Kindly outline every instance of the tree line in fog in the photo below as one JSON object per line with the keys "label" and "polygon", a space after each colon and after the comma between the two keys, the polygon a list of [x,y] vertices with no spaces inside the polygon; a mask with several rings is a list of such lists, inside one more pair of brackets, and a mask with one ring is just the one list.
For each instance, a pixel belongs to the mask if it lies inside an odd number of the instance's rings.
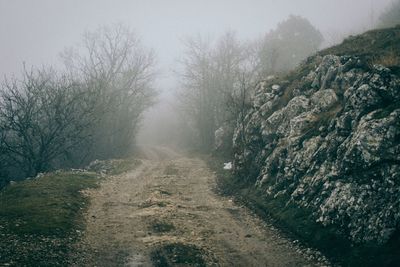
{"label": "tree line in fog", "polygon": [[[277,25],[276,29],[272,30],[259,39],[246,42],[238,39],[234,32],[227,32],[216,40],[211,40],[197,36],[185,39],[186,50],[179,69],[180,79],[180,86],[178,90],[179,108],[181,116],[180,139],[185,144],[207,152],[215,149],[223,154],[230,155],[233,135],[233,131],[238,121],[242,121],[247,112],[251,107],[250,102],[257,82],[291,71],[309,56],[315,53],[323,45],[324,37],[306,18],[292,15]],[[387,9],[379,16],[379,20],[374,27],[379,28],[392,27],[400,24],[400,0],[393,0]],[[331,45],[342,41],[344,36],[328,36],[328,41]]]}
{"label": "tree line in fog", "polygon": [[58,168],[83,166],[94,159],[104,159],[124,156],[130,152],[132,141],[138,129],[138,124],[141,114],[154,101],[155,91],[153,87],[155,76],[155,59],[152,51],[145,49],[132,31],[124,25],[115,25],[111,27],[102,27],[95,31],[85,33],[79,46],[67,49],[61,54],[65,68],[61,72],[50,67],[34,68],[24,67],[22,74],[17,77],[7,77],[2,83],[0,91],[0,168],[2,177],[30,177],[42,172]]}
{"label": "tree line in fog", "polygon": [[204,39],[199,36],[186,39],[185,44],[186,50],[181,64],[179,96],[180,108],[186,132],[186,141],[204,151],[209,151],[216,148],[224,153],[229,153],[234,128],[238,119],[242,120],[250,106],[250,100],[254,92],[255,84],[262,79],[283,73],[291,70],[307,57],[318,50],[323,40],[322,34],[306,19],[298,16],[291,16],[286,20],[279,23],[276,29],[271,31],[259,40],[244,42],[239,40],[233,32],[227,32],[214,42]]}
{"label": "tree line in fog", "polygon": [[[81,167],[93,160],[122,157],[131,153],[143,112],[155,102],[155,57],[152,51],[144,47],[131,29],[119,24],[84,33],[80,45],[63,50],[61,54],[63,69],[59,70],[48,66],[38,68],[25,66],[20,75],[3,78],[0,88],[0,187],[12,178],[32,177],[39,173],[60,168]],[[185,49],[177,71],[180,82],[177,89],[178,100],[175,104],[180,117],[180,127],[176,131],[181,145],[188,146],[208,152],[216,148],[226,154],[230,153],[233,130],[238,120],[242,121],[249,108],[256,83],[261,80],[290,71],[306,58],[318,50],[323,42],[323,36],[307,19],[297,16],[291,16],[258,40],[240,41],[234,32],[227,32],[214,41],[201,36],[189,37],[184,40]],[[400,23],[400,1],[396,0],[381,16],[379,27],[389,27]]]}

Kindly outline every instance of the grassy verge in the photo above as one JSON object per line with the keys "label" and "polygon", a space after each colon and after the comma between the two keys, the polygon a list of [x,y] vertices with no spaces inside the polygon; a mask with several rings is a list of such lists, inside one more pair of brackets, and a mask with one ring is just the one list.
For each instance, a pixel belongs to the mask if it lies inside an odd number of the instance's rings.
{"label": "grassy verge", "polygon": [[68,256],[70,252],[70,246],[79,236],[84,227],[82,212],[88,200],[80,191],[84,189],[96,187],[98,179],[96,173],[58,172],[48,174],[36,179],[23,181],[6,187],[0,193],[0,265],[11,266],[60,266],[69,265]]}
{"label": "grassy verge", "polygon": [[[85,226],[83,211],[87,208],[89,201],[88,197],[83,194],[82,190],[96,188],[99,184],[99,174],[93,171],[56,172],[46,174],[38,178],[23,181],[10,185],[0,190],[0,266],[67,266],[74,265],[78,266],[85,251],[77,251],[77,243],[84,232]],[[125,160],[111,160],[98,163],[99,171],[104,173],[104,166],[108,167],[105,174],[116,175],[125,172],[136,167],[141,162],[133,159]]]}
{"label": "grassy verge", "polygon": [[208,158],[208,163],[211,169],[216,172],[217,178],[218,190],[220,194],[234,196],[236,201],[247,206],[263,219],[273,224],[283,232],[288,238],[297,239],[303,244],[308,247],[316,248],[328,257],[333,264],[344,266],[400,266],[400,235],[396,234],[387,244],[380,246],[376,244],[358,245],[351,243],[338,228],[332,226],[325,227],[315,222],[309,210],[301,209],[289,202],[287,196],[268,197],[260,190],[251,185],[245,183],[233,175],[228,171],[222,169],[223,163],[223,159],[213,158]]}

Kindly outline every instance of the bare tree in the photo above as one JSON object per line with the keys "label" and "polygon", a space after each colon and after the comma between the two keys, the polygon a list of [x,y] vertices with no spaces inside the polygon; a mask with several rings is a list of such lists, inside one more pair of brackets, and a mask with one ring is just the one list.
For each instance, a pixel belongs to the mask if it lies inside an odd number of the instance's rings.
{"label": "bare tree", "polygon": [[242,103],[249,101],[253,84],[258,77],[258,72],[259,62],[256,58],[256,52],[255,45],[251,44],[245,44],[238,41],[234,33],[227,32],[213,45],[210,41],[205,41],[200,37],[187,39],[185,44],[187,50],[182,64],[181,87],[180,95],[181,103],[187,117],[195,129],[193,132],[197,132],[199,134],[198,138],[200,147],[207,151],[214,147],[216,130],[220,129],[224,136],[231,140],[233,132],[239,113],[244,112],[245,105]]}
{"label": "bare tree", "polygon": [[59,76],[52,70],[38,70],[29,72],[25,71],[22,80],[13,79],[4,81],[0,94],[0,129],[2,141],[2,152],[8,163],[22,170],[26,176],[33,176],[40,172],[51,169],[55,159],[61,156],[67,156],[71,151],[88,138],[87,131],[92,121],[92,108],[88,103],[88,94],[75,84],[66,76]]}
{"label": "bare tree", "polygon": [[400,25],[400,0],[393,0],[389,6],[386,9],[379,17],[380,22],[378,26],[382,28],[388,27],[392,27],[398,25]]}
{"label": "bare tree", "polygon": [[211,86],[213,63],[211,60],[211,55],[212,51],[209,41],[205,40],[199,36],[196,38],[188,38],[185,40],[186,50],[185,57],[181,63],[184,71],[181,74],[181,85],[182,89],[179,96],[186,119],[192,122],[190,124],[194,128],[193,132],[197,133],[200,146],[204,149],[207,149],[212,146],[213,140],[213,133],[212,131],[215,127],[215,120],[213,112],[214,106],[214,100],[212,97],[212,90]]}
{"label": "bare tree", "polygon": [[141,115],[146,108],[154,102],[155,91],[152,86],[155,76],[154,65],[155,61],[153,52],[143,48],[139,40],[129,28],[121,24],[117,24],[111,27],[102,27],[93,32],[88,32],[84,35],[82,47],[67,50],[62,54],[65,64],[71,73],[80,80],[91,94],[97,105],[96,110],[98,122],[93,131],[94,135],[93,140],[97,146],[93,146],[93,157],[109,158],[123,155],[128,152],[135,137]]}
{"label": "bare tree", "polygon": [[2,130],[0,133],[0,189],[4,187],[7,183],[8,182],[7,177],[7,162],[5,146],[4,140],[5,134]]}

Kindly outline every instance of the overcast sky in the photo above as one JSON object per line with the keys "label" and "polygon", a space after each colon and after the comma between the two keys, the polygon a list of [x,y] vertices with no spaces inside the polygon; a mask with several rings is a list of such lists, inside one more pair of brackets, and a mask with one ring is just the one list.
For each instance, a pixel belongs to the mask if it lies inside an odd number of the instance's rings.
{"label": "overcast sky", "polygon": [[323,32],[345,32],[363,29],[371,22],[371,6],[375,9],[374,14],[375,20],[377,15],[390,0],[0,0],[0,72],[1,76],[20,72],[22,64],[25,60],[27,66],[39,66],[43,64],[57,64],[59,52],[65,47],[78,43],[83,31],[96,29],[100,25],[122,22],[135,29],[145,45],[154,49],[158,57],[159,65],[163,75],[159,85],[172,86],[174,79],[169,71],[173,68],[182,51],[181,40],[184,36],[196,34],[207,34],[213,37],[227,30],[234,30],[240,38],[249,39],[258,37],[275,27],[277,23],[287,18],[289,14],[302,15]]}

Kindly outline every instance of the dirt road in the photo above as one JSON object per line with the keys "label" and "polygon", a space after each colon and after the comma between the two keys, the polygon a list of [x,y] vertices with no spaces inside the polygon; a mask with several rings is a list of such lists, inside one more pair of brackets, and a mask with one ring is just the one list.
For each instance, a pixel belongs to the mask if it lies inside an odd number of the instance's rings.
{"label": "dirt road", "polygon": [[109,266],[311,266],[316,266],[318,262],[312,262],[291,242],[279,236],[278,232],[258,219],[245,208],[236,205],[231,199],[214,194],[215,176],[201,159],[184,157],[166,148],[145,149],[146,158],[140,166],[133,171],[105,179],[99,188],[88,192],[91,199],[91,204],[86,215],[87,228],[83,235],[83,245],[91,249],[93,256],[86,259],[86,265]]}

